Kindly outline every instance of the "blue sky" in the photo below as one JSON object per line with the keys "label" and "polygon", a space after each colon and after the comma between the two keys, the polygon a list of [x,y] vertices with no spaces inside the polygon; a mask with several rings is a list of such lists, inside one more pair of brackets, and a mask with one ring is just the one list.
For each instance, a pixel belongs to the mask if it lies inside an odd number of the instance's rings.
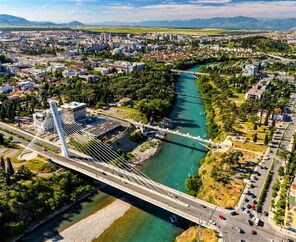
{"label": "blue sky", "polygon": [[238,16],[247,16],[261,18],[285,18],[292,17],[296,18],[296,0],[202,0],[111,0],[0,0],[0,13],[14,15],[24,17],[31,20],[62,22],[77,20],[87,23],[92,23],[106,21],[125,21],[162,20],[190,19],[199,18]]}

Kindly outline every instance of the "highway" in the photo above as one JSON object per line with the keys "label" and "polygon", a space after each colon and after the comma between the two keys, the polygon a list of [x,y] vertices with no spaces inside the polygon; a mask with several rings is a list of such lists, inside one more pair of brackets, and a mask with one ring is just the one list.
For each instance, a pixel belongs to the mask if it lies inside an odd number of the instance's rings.
{"label": "highway", "polygon": [[[238,241],[242,240],[249,241],[269,241],[272,239],[276,241],[283,241],[286,237],[266,226],[256,228],[257,235],[252,235],[251,232],[254,228],[248,225],[248,218],[246,214],[241,212],[236,216],[229,215],[231,211],[221,208],[217,208],[213,205],[173,189],[136,175],[132,173],[105,163],[96,162],[78,157],[76,152],[71,154],[71,158],[66,158],[58,154],[46,151],[37,146],[32,146],[33,150],[49,158],[58,164],[86,175],[141,199],[146,201],[195,223],[200,223],[204,226],[215,229],[212,225],[208,224],[209,217],[216,221],[216,229],[218,229],[223,233],[225,241]],[[0,126],[14,133],[23,135],[24,132],[2,123]],[[58,146],[47,141],[43,140],[42,143],[57,148]],[[245,233],[239,233],[234,229],[238,225]],[[218,219],[219,215],[223,215],[227,220]],[[34,136],[27,133],[26,138],[30,137],[34,139]],[[27,145],[28,141],[23,141],[23,145]]]}

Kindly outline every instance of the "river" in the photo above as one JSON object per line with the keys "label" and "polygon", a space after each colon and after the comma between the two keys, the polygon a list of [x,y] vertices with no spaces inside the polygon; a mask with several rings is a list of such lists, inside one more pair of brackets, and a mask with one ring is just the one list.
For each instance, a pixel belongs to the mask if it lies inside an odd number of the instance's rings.
{"label": "river", "polygon": [[[206,154],[205,149],[199,144],[192,140],[176,136],[169,136],[162,146],[161,152],[152,159],[145,162],[140,168],[146,174],[153,180],[184,192],[186,191],[184,183],[185,179],[191,174],[196,173],[200,161]],[[156,209],[140,209],[134,206],[123,217],[116,221],[116,225],[111,226],[112,233],[105,234],[96,241],[154,242],[163,242],[173,241],[183,230],[181,225],[170,222],[171,214],[166,213],[159,215],[157,211],[152,216],[151,212]],[[64,213],[56,217],[30,234],[27,239],[29,241],[41,241],[45,232],[61,231],[98,210],[114,199],[105,193],[102,192],[75,206]],[[169,118],[175,121],[175,127],[181,132],[203,137],[207,138],[207,131],[204,106],[201,100],[192,97],[184,96],[178,96],[174,107]],[[176,86],[176,92],[192,95],[199,96],[198,90],[194,76],[187,74],[181,74]],[[188,69],[190,71],[198,71],[199,66]],[[84,241],[82,237],[80,241]]]}

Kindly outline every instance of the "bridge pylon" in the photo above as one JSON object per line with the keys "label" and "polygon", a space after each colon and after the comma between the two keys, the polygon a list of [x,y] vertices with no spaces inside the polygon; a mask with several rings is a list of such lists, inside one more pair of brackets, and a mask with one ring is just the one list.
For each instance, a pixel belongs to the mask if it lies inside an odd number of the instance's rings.
{"label": "bridge pylon", "polygon": [[66,141],[62,124],[62,121],[59,113],[57,107],[57,103],[54,101],[49,101],[50,107],[52,114],[54,122],[54,126],[55,126],[60,140],[61,142],[61,151],[63,155],[64,156],[68,158],[69,158],[69,154]]}

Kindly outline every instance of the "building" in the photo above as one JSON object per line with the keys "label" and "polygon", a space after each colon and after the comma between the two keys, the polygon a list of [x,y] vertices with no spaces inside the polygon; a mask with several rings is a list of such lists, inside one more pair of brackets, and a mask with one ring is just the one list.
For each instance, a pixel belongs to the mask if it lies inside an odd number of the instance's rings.
{"label": "building", "polygon": [[0,94],[4,93],[8,93],[12,91],[13,91],[14,87],[10,85],[4,85],[6,86],[1,86],[0,89]]}
{"label": "building", "polygon": [[[43,128],[43,132],[44,130],[45,132],[54,130],[54,122],[50,109],[40,112],[36,113],[33,114],[33,124],[35,128],[35,129],[39,130]],[[61,111],[59,108],[59,113],[61,113]]]}
{"label": "building", "polygon": [[144,69],[146,65],[144,64],[146,63],[133,63],[133,64],[129,66],[129,72],[140,71]]}
{"label": "building", "polygon": [[283,121],[284,119],[284,113],[282,109],[280,108],[275,108],[274,111],[273,116],[273,120],[278,121]]}
{"label": "building", "polygon": [[259,70],[259,65],[251,64],[247,65],[245,68],[247,71],[247,76],[255,76]]}
{"label": "building", "polygon": [[75,70],[71,69],[69,70],[65,70],[62,72],[62,76],[65,78],[73,78],[77,76],[78,76],[78,72]]}
{"label": "building", "polygon": [[245,100],[249,99],[253,99],[260,100],[264,97],[264,93],[265,89],[263,89],[251,88],[245,95]]}
{"label": "building", "polygon": [[258,100],[262,100],[262,99],[264,96],[264,92],[271,89],[271,79],[267,78],[266,78],[264,79],[263,79],[255,86],[250,89],[245,95],[245,100],[252,98]]}
{"label": "building", "polygon": [[75,121],[81,120],[82,119],[86,117],[87,115],[86,107],[87,107],[85,103],[73,102],[69,103],[66,103],[63,105],[61,107],[64,112],[70,113],[70,115],[73,115]]}

